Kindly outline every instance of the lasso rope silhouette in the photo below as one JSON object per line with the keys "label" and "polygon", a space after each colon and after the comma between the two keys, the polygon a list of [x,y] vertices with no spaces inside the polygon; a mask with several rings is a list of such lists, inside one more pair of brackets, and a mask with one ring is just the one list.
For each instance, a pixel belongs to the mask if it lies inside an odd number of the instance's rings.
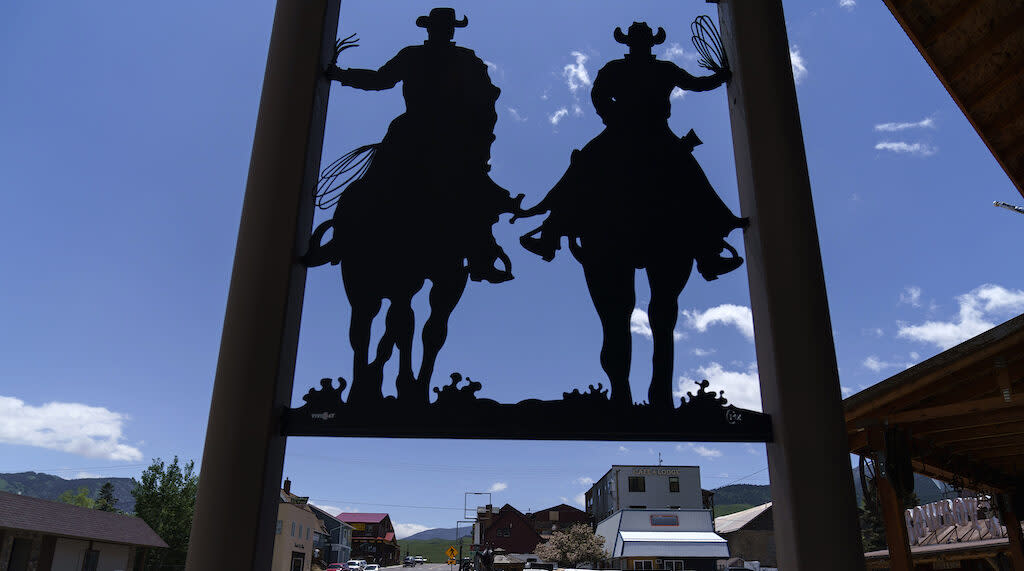
{"label": "lasso rope silhouette", "polygon": [[701,57],[698,61],[698,65],[715,72],[729,68],[728,60],[718,31],[711,19],[705,15],[700,15],[691,23],[692,41],[694,46]]}

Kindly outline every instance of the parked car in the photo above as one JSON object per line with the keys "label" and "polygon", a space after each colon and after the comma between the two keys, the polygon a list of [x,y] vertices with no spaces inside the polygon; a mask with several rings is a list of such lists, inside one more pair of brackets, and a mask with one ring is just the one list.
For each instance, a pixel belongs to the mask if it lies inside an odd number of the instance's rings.
{"label": "parked car", "polygon": [[403,561],[403,567],[414,567],[417,563],[415,557],[411,556],[406,556]]}
{"label": "parked car", "polygon": [[425,557],[421,556],[415,556],[415,560],[417,564],[423,564],[427,563],[427,559]]}
{"label": "parked car", "polygon": [[350,560],[345,564],[350,570],[354,571],[358,570],[363,571],[368,563],[364,560],[358,560],[352,559],[354,560]]}
{"label": "parked car", "polygon": [[347,565],[343,563],[330,563],[325,569],[325,571],[349,571]]}
{"label": "parked car", "polygon": [[364,571],[379,571],[380,567],[376,564],[369,564],[365,567]]}

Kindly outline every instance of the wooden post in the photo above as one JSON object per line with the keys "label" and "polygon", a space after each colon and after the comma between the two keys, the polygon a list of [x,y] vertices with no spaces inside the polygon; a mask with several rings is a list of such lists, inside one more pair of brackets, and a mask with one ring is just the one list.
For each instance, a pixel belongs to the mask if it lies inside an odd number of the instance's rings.
{"label": "wooden post", "polygon": [[767,445],[779,569],[807,571],[828,567],[837,570],[864,570],[864,563],[828,306],[788,43],[781,0],[719,0],[718,5],[723,43],[734,75],[727,87],[742,214],[751,218],[751,226],[744,233],[763,410],[771,415],[774,441]]}
{"label": "wooden post", "polygon": [[912,560],[905,517],[905,509],[901,495],[887,478],[876,473],[875,481],[885,529],[885,535],[889,553],[889,567],[891,571],[912,571],[914,567]]}
{"label": "wooden post", "polygon": [[276,8],[243,206],[215,379],[186,568],[191,571],[226,569],[265,571],[270,570],[285,447],[280,425],[281,412],[290,404],[306,269],[297,261],[306,248],[313,217],[312,190],[318,175],[330,82],[322,73],[332,56],[337,31],[339,0],[279,0]]}
{"label": "wooden post", "polygon": [[1011,496],[1007,494],[1002,496],[999,502],[1001,518],[1006,529],[1009,542],[1010,554],[1014,569],[1020,570],[1024,570],[1024,542],[1022,538],[1021,524],[1019,516],[1015,511]]}

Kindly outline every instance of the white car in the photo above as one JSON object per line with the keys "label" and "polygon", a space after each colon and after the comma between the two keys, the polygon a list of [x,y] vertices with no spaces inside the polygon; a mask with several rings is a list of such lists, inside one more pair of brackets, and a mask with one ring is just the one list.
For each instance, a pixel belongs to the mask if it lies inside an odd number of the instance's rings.
{"label": "white car", "polygon": [[364,571],[379,571],[380,567],[376,564],[368,564],[364,569]]}
{"label": "white car", "polygon": [[345,564],[350,570],[359,569],[365,570],[367,563],[365,560],[350,560]]}

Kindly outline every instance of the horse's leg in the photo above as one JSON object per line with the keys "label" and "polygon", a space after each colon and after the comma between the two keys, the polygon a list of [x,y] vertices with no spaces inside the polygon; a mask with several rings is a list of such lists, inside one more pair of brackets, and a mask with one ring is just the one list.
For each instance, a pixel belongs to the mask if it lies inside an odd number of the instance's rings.
{"label": "horse's leg", "polygon": [[429,402],[429,387],[437,357],[447,337],[449,318],[463,295],[467,283],[468,268],[454,267],[451,271],[432,278],[429,300],[431,310],[422,332],[423,358],[418,378],[418,387],[417,398],[424,403]]}
{"label": "horse's leg", "polygon": [[691,258],[680,263],[673,261],[665,265],[651,265],[646,269],[650,285],[651,299],[648,309],[648,313],[653,340],[652,379],[648,394],[650,405],[661,408],[673,408],[672,386],[674,357],[674,331],[678,316],[678,298],[689,277],[693,263]]}
{"label": "horse's leg", "polygon": [[345,290],[351,306],[351,312],[349,332],[349,340],[354,353],[353,362],[352,387],[349,393],[349,403],[354,402],[378,400],[382,398],[381,388],[382,380],[379,374],[375,375],[372,366],[368,364],[372,322],[380,310],[382,299],[366,281],[357,278],[361,275],[365,275],[365,268],[361,268],[354,264],[342,264],[342,276]]}
{"label": "horse's leg", "polygon": [[601,321],[603,337],[600,359],[602,367],[610,381],[612,402],[621,406],[629,406],[633,404],[629,382],[631,346],[630,319],[635,302],[634,279],[634,271],[631,266],[602,260],[596,255],[585,261],[581,260],[590,294]]}
{"label": "horse's leg", "polygon": [[415,318],[412,306],[412,298],[417,290],[393,298],[388,314],[388,327],[392,332],[394,343],[399,353],[399,369],[396,381],[396,392],[399,400],[408,400],[407,394],[412,390],[416,383],[412,365],[412,345],[415,329]]}

